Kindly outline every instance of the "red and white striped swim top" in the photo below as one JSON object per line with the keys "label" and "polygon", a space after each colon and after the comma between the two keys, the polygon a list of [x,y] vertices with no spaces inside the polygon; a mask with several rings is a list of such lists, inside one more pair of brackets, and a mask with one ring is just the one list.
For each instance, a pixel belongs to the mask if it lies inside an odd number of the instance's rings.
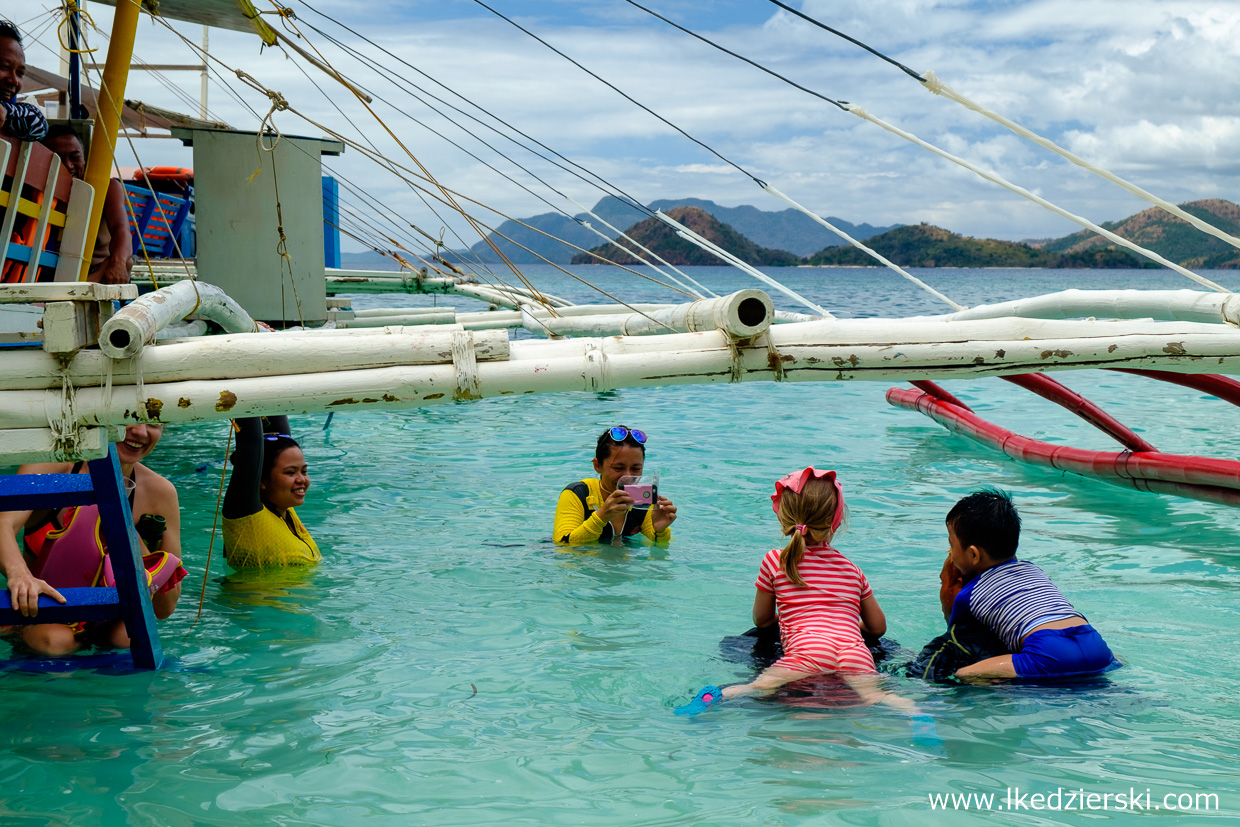
{"label": "red and white striped swim top", "polygon": [[780,567],[781,549],[772,550],[764,557],[755,586],[762,591],[775,595],[781,630],[785,637],[792,631],[813,633],[845,642],[862,640],[859,627],[861,600],[873,595],[872,590],[863,572],[836,549],[826,544],[807,548],[797,570],[806,586],[797,586]]}

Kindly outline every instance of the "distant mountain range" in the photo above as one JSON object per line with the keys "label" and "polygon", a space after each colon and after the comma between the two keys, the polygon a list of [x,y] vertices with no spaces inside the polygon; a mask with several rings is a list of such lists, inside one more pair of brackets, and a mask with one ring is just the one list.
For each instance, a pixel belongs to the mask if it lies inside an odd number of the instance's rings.
{"label": "distant mountain range", "polygon": [[[701,208],[694,206],[682,206],[665,210],[667,215],[689,229],[748,263],[769,266],[795,266],[802,263],[802,258],[786,251],[763,247],[748,239]],[[673,228],[659,218],[648,218],[628,228],[626,235],[645,248],[657,252],[664,261],[677,266],[716,265],[720,263],[717,257],[698,246],[678,236]],[[572,258],[571,264],[589,264],[600,263],[600,258],[619,264],[630,265],[639,264],[650,257],[642,253],[641,260],[631,253],[641,253],[629,240],[622,240],[615,244],[605,244]]]}
{"label": "distant mountain range", "polygon": [[[867,246],[896,264],[904,267],[1127,268],[1158,267],[1152,262],[1087,231],[1043,242],[1031,243],[969,238],[926,223],[893,228],[864,240]],[[1204,269],[1240,269],[1240,251],[1158,208],[1152,208],[1123,220],[1102,225],[1107,229],[1185,267]],[[1183,209],[1232,235],[1240,236],[1240,206],[1218,198],[1181,204]],[[797,259],[796,264],[823,266],[880,266],[872,257],[853,246],[835,245]],[[751,264],[783,267],[790,254],[757,246],[742,238],[729,244],[717,242]],[[652,219],[633,226],[628,233],[659,254],[683,255],[683,241],[673,234],[653,235]],[[711,235],[696,226],[690,227],[713,241],[736,233],[701,210],[688,209],[697,225],[708,227]],[[591,251],[597,255],[631,264],[632,257],[619,252],[614,245],[601,245]],[[588,256],[577,256],[572,263],[588,263]]]}
{"label": "distant mountain range", "polygon": [[[1029,242],[1014,242],[967,237],[927,224],[877,227],[830,218],[830,222],[900,266],[927,267],[1142,268],[1158,265],[1085,230],[1062,238]],[[879,266],[875,260],[795,210],[768,212],[749,206],[726,208],[700,198],[653,202],[648,207],[666,212],[744,260],[757,265]],[[619,234],[583,214],[575,221],[550,213],[524,219],[525,223],[591,251],[595,255],[585,255],[509,220],[498,229],[512,241],[493,235],[491,240],[516,264],[541,263],[543,259],[515,245],[516,241],[557,264],[598,262],[598,257],[631,265],[638,261],[583,225],[590,221],[610,239]],[[1103,227],[1185,267],[1200,269],[1240,269],[1240,251],[1156,207],[1119,221],[1103,223]],[[719,264],[718,260],[679,238],[663,223],[610,196],[597,203],[593,212],[612,226],[626,228],[626,233],[676,265]],[[1181,204],[1182,208],[1232,235],[1240,236],[1240,205],[1221,199],[1207,199]],[[376,253],[343,254],[345,266],[365,266],[382,260]],[[493,252],[481,241],[472,250],[485,261],[496,262]]]}
{"label": "distant mountain range", "polygon": [[[667,211],[680,207],[695,207],[709,214],[757,246],[788,251],[796,257],[802,257],[844,241],[802,213],[792,209],[775,212],[764,211],[748,205],[732,208],[724,207],[707,200],[687,198],[676,200],[658,200],[648,205],[649,209]],[[560,264],[569,263],[577,251],[513,221],[504,221],[491,236],[492,242],[515,263],[542,263],[543,259]],[[584,212],[571,219],[559,213],[547,213],[520,220],[525,224],[584,249],[599,245],[602,239],[587,223],[609,238],[617,238],[620,234]],[[608,224],[622,231],[649,216],[616,197],[606,196],[595,205],[592,212]],[[865,239],[892,228],[864,224],[856,225],[838,218],[828,218],[830,222],[855,238]],[[471,247],[474,255],[489,263],[497,262],[495,254],[484,241]]]}

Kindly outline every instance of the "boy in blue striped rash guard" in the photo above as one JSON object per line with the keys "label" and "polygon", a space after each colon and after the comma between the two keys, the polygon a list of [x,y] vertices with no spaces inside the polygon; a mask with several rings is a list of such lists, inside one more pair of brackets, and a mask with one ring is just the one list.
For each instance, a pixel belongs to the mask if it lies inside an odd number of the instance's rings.
{"label": "boy in blue striped rash guard", "polygon": [[1020,518],[1008,494],[994,490],[976,492],[960,500],[946,516],[951,561],[968,582],[955,599],[948,626],[970,615],[1001,638],[1014,654],[992,657],[960,669],[955,673],[958,678],[1049,678],[1096,674],[1112,668],[1113,655],[1101,636],[1067,600],[1039,567],[1015,557],[1020,531]]}

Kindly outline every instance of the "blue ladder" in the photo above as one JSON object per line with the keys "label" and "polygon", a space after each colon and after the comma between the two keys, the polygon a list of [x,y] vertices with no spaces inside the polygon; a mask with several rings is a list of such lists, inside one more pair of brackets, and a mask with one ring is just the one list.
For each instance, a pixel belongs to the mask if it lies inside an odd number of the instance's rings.
{"label": "blue ladder", "polygon": [[124,487],[115,445],[109,445],[109,456],[88,462],[89,474],[59,474],[0,476],[0,511],[62,508],[70,506],[96,504],[99,510],[102,532],[112,564],[117,588],[76,588],[58,589],[68,602],[63,605],[46,596],[40,596],[38,617],[28,619],[12,608],[8,590],[0,590],[0,625],[18,625],[123,619],[131,642],[131,654],[134,666],[140,669],[158,669],[162,662],[163,656],[141,556],[141,550]]}

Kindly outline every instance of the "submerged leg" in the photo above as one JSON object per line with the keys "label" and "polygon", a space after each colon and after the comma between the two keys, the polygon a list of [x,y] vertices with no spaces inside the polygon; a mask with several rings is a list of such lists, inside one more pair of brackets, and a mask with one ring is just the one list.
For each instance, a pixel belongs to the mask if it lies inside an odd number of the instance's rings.
{"label": "submerged leg", "polygon": [[913,743],[923,747],[937,748],[942,746],[942,739],[938,734],[934,719],[930,716],[921,712],[913,701],[881,688],[879,674],[840,673],[843,679],[867,704],[882,703],[910,717],[912,727],[911,731]]}
{"label": "submerged leg", "polygon": [[50,624],[36,624],[23,627],[21,631],[22,639],[26,646],[42,654],[51,655],[62,655],[71,653],[77,650],[80,646],[72,627],[62,624]]}
{"label": "submerged leg", "polygon": [[770,694],[788,683],[819,673],[794,670],[776,666],[772,666],[763,671],[752,683],[728,686],[723,689],[723,695],[725,699],[734,697]]}
{"label": "submerged leg", "polygon": [[743,696],[769,694],[787,683],[815,673],[800,672],[779,667],[770,667],[751,683],[734,685],[721,689],[716,686],[708,686],[699,691],[692,701],[673,710],[676,715],[695,715],[725,699]]}

